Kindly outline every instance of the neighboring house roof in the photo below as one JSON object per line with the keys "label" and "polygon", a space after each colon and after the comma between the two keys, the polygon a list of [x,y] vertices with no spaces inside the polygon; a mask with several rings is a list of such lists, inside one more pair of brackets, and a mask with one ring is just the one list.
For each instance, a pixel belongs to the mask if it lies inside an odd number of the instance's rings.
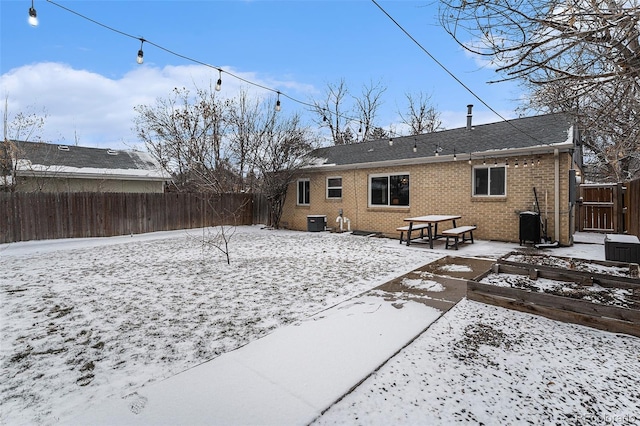
{"label": "neighboring house roof", "polygon": [[9,141],[9,148],[11,152],[10,157],[14,163],[17,176],[71,177],[76,178],[99,179],[140,180],[162,181],[170,179],[170,175],[166,173],[150,154],[144,152],[125,150],[119,150],[19,141]]}
{"label": "neighboring house roof", "polygon": [[308,168],[322,168],[326,167],[341,168],[367,167],[391,165],[403,165],[437,161],[452,161],[455,152],[456,159],[468,160],[470,156],[475,159],[482,158],[537,154],[553,151],[554,148],[569,149],[574,148],[574,132],[572,123],[569,117],[563,114],[548,114],[493,123],[417,135],[393,138],[393,145],[389,144],[389,139],[320,148],[311,152],[312,163]]}

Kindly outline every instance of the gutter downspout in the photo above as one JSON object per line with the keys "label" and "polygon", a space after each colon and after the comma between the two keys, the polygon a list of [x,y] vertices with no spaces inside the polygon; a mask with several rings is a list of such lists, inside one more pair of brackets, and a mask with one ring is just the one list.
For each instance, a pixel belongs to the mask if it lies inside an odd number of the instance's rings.
{"label": "gutter downspout", "polygon": [[554,151],[554,161],[555,165],[554,170],[555,177],[554,182],[554,235],[555,241],[559,243],[560,237],[560,176],[560,171],[559,152],[557,148]]}

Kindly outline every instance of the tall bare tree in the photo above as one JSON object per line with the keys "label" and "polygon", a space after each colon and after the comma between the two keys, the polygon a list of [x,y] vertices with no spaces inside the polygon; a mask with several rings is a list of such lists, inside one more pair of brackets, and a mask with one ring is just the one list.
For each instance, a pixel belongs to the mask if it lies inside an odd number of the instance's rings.
{"label": "tall bare tree", "polygon": [[407,102],[405,113],[398,111],[403,123],[409,126],[409,135],[416,135],[435,132],[443,129],[440,114],[431,103],[431,95],[421,92],[416,96],[410,93],[405,94]]}
{"label": "tall bare tree", "polygon": [[215,98],[215,93],[212,89],[197,89],[193,95],[187,88],[175,88],[170,97],[157,99],[154,106],[142,105],[134,107],[138,115],[134,120],[136,132],[149,151],[161,164],[164,168],[173,174],[174,181],[180,190],[193,190],[222,193],[232,191],[235,178],[223,141],[226,123],[224,116],[226,109],[226,103]]}
{"label": "tall bare tree", "polygon": [[337,83],[328,83],[324,99],[313,101],[313,110],[316,114],[316,122],[320,127],[329,129],[332,142],[336,145],[341,145],[355,143],[371,139],[371,133],[376,126],[376,114],[382,102],[382,96],[386,89],[380,82],[372,82],[368,85],[364,85],[359,96],[352,96],[343,78]]}
{"label": "tall bare tree", "polygon": [[289,185],[294,182],[300,171],[309,161],[306,155],[318,145],[309,129],[303,126],[299,115],[284,116],[280,113],[275,112],[274,108],[266,108],[259,141],[254,151],[253,164],[257,174],[260,178],[260,190],[267,198],[270,210],[270,225],[276,228],[280,227],[280,220]]}
{"label": "tall bare tree", "polygon": [[460,45],[490,61],[501,77],[495,81],[519,80],[532,90],[532,99],[528,106],[547,111],[565,111],[573,114],[582,129],[589,129],[585,134],[585,145],[592,153],[592,157],[604,167],[611,179],[625,179],[637,177],[640,172],[640,150],[637,130],[640,125],[640,5],[637,0],[594,0],[587,2],[580,0],[503,0],[492,2],[481,0],[444,0],[441,4],[440,16],[442,25]]}

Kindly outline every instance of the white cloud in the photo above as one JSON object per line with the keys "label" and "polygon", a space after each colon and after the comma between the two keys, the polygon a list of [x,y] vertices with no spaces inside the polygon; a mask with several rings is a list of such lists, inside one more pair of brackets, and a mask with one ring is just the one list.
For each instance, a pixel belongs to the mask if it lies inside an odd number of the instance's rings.
{"label": "white cloud", "polygon": [[[79,145],[118,148],[141,147],[132,129],[135,115],[134,106],[142,104],[153,105],[157,98],[166,98],[175,87],[186,87],[190,89],[215,85],[219,75],[217,69],[199,65],[155,67],[151,64],[137,67],[120,78],[113,79],[89,71],[76,69],[61,63],[48,62],[22,66],[11,70],[0,77],[2,96],[8,100],[9,122],[15,114],[45,110],[46,120],[41,136],[44,141],[72,144],[78,140]],[[269,95],[268,91],[241,81],[226,72],[269,88],[284,88],[310,94],[314,89],[309,85],[286,81],[265,81],[260,79],[256,73],[242,73],[223,67],[223,87],[220,96],[234,97],[243,89],[256,96]]]}

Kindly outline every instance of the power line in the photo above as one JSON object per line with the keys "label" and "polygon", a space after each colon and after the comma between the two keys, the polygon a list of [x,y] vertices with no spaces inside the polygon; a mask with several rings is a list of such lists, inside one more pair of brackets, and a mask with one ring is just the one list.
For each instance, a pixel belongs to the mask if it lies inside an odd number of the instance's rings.
{"label": "power line", "polygon": [[488,104],[445,66],[439,61],[418,41],[399,23],[375,0],[371,0],[397,27],[427,55],[459,84],[484,105],[501,119],[515,129],[536,141],[545,144],[537,138],[529,134],[516,126],[510,121],[505,118]]}

